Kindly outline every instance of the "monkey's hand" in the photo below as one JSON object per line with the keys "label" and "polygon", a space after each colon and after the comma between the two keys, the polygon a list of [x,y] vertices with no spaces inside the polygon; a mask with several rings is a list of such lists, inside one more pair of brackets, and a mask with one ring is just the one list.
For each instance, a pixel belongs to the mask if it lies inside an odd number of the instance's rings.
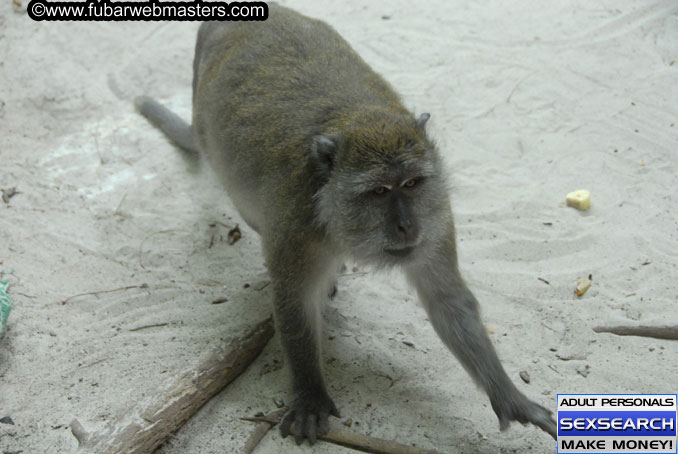
{"label": "monkey's hand", "polygon": [[283,438],[287,437],[291,432],[291,426],[294,422],[294,434],[297,445],[301,444],[306,437],[312,446],[317,440],[317,435],[323,435],[329,433],[329,415],[340,417],[340,414],[332,400],[325,391],[317,391],[315,392],[305,392],[298,394],[290,407],[290,409],[283,419],[280,425],[280,430]]}
{"label": "monkey's hand", "polygon": [[499,419],[501,431],[507,430],[510,422],[514,420],[524,424],[530,423],[535,425],[552,436],[555,440],[557,437],[557,424],[553,417],[552,412],[532,401],[516,390],[512,395],[503,395],[495,399],[491,399],[491,403],[494,410]]}

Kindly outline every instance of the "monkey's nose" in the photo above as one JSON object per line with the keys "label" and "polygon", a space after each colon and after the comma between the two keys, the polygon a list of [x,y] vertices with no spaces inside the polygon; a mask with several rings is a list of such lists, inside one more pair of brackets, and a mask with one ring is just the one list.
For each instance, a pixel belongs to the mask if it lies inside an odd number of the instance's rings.
{"label": "monkey's nose", "polygon": [[396,238],[397,242],[402,244],[409,245],[415,242],[418,236],[418,229],[409,221],[401,222],[403,221],[397,223],[396,232]]}
{"label": "monkey's nose", "polygon": [[398,223],[396,227],[396,239],[398,243],[404,243],[407,241],[408,231],[408,227],[405,222],[398,222]]}

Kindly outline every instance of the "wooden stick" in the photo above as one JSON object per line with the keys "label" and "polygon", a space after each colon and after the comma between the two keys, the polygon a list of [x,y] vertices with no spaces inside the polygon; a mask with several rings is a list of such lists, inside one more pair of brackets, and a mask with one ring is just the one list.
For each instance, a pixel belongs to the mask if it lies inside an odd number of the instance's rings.
{"label": "wooden stick", "polygon": [[266,422],[259,422],[256,426],[255,430],[250,436],[246,442],[240,454],[252,454],[260,442],[273,426]]}
{"label": "wooden stick", "polygon": [[[343,446],[360,451],[373,454],[441,454],[440,452],[401,444],[394,441],[379,439],[341,428],[331,427],[329,433],[325,435],[319,435],[318,439]],[[268,424],[269,428],[280,422],[286,411],[278,411],[265,416],[250,418],[240,418],[244,420],[256,422],[261,426]],[[243,454],[250,454],[256,446],[256,443],[249,451],[243,451]],[[296,431],[293,424],[290,431],[294,435]],[[255,433],[259,433],[259,425]],[[249,439],[246,448],[249,448]],[[263,435],[257,441],[263,438]]]}
{"label": "wooden stick", "polygon": [[89,292],[82,293],[71,296],[59,302],[59,304],[64,305],[68,303],[68,301],[81,296],[93,296],[102,294],[122,291],[136,288],[143,289],[148,288],[148,284],[144,283],[145,284],[127,286],[114,289]]}
{"label": "wooden stick", "polygon": [[150,454],[162,444],[208,401],[223,388],[241,374],[259,354],[273,335],[274,331],[272,319],[269,317],[239,337],[234,339],[224,348],[210,352],[200,360],[196,370],[190,370],[180,376],[175,378],[149,400],[140,404],[120,420],[116,421],[100,433],[89,434],[76,419],[71,422],[71,431],[80,444],[80,451],[95,454]]}
{"label": "wooden stick", "polygon": [[279,423],[281,419],[287,411],[287,407],[264,416],[251,418],[240,418],[241,420],[245,420],[253,422],[258,422],[254,432],[249,437],[240,454],[252,454],[259,443],[272,427]]}
{"label": "wooden stick", "polygon": [[636,336],[672,340],[678,340],[678,326],[600,326],[592,328],[597,333],[609,333],[622,336]]}
{"label": "wooden stick", "polygon": [[332,443],[360,451],[367,452],[374,454],[440,454],[440,452],[434,450],[418,448],[414,446],[403,445],[394,441],[371,437],[349,430],[344,429],[332,428],[328,434],[319,436],[318,439],[328,441]]}
{"label": "wooden stick", "polygon": [[394,441],[381,439],[368,436],[349,430],[333,427],[328,434],[317,437],[321,440],[348,447],[352,449],[374,454],[442,454],[437,451],[420,448],[414,446],[404,445]]}

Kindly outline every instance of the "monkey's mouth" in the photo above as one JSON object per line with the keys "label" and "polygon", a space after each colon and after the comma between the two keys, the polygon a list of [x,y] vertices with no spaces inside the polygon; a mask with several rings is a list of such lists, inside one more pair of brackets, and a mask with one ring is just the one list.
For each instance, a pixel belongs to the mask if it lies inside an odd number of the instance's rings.
{"label": "monkey's mouth", "polygon": [[411,246],[410,247],[406,247],[397,249],[384,249],[385,252],[390,255],[397,257],[405,257],[411,254],[415,247]]}

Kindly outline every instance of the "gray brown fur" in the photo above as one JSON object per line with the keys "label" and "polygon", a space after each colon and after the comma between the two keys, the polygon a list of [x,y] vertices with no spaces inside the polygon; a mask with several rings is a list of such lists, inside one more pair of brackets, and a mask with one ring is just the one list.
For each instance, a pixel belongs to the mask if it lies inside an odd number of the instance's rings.
{"label": "gray brown fur", "polygon": [[[228,23],[210,22],[200,26],[194,64],[192,127],[163,129],[177,145],[205,154],[245,221],[262,236],[263,249],[273,284],[275,318],[292,376],[294,399],[280,429],[285,437],[295,423],[298,444],[306,438],[312,443],[328,429],[328,417],[340,415],[326,388],[320,362],[321,307],[332,287],[337,272],[345,258],[384,267],[401,267],[417,291],[437,333],[478,384],[485,390],[504,430],[512,420],[537,425],[555,438],[556,425],[549,411],[526,398],[507,377],[481,322],[477,301],[464,282],[458,270],[454,228],[447,188],[439,154],[424,130],[428,114],[415,117],[405,107],[390,85],[370,68],[330,26],[282,7],[271,6],[267,22]],[[177,124],[163,120],[172,113],[143,97],[136,105],[155,125]]]}

